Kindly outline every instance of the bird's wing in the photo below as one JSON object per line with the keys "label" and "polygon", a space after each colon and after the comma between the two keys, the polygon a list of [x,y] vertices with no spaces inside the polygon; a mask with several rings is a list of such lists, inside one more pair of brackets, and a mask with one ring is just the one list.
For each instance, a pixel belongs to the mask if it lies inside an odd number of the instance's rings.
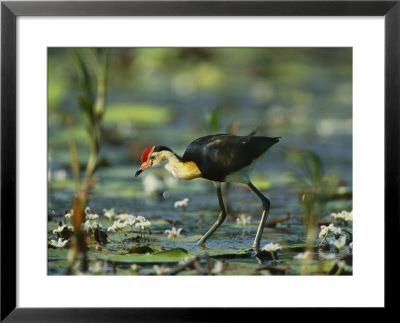
{"label": "bird's wing", "polygon": [[203,147],[205,157],[210,164],[214,165],[217,172],[229,174],[249,165],[250,165],[254,158],[253,154],[249,146],[250,140],[251,137],[229,136],[228,137],[216,138]]}
{"label": "bird's wing", "polygon": [[202,137],[192,142],[186,150],[182,158],[183,161],[194,161],[197,165],[203,175],[208,175],[208,179],[223,180],[228,175],[250,165],[254,160],[260,156],[272,145],[278,141],[276,138],[249,136],[237,136],[225,134],[214,135]]}
{"label": "bird's wing", "polygon": [[250,138],[230,135],[221,134],[219,135],[206,136],[196,140],[189,145],[182,159],[187,161],[190,160],[195,162],[204,176],[209,179],[218,180],[222,180],[229,174],[250,164],[252,160],[248,153],[246,155],[246,145]]}

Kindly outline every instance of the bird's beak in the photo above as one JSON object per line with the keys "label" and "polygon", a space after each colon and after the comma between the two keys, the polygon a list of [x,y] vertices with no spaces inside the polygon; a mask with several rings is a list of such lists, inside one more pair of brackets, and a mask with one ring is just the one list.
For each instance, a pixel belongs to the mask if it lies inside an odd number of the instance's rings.
{"label": "bird's beak", "polygon": [[139,168],[135,174],[135,177],[139,176],[143,171],[149,167],[150,167],[151,163],[150,165],[150,161],[145,161],[147,162],[142,163],[141,167]]}

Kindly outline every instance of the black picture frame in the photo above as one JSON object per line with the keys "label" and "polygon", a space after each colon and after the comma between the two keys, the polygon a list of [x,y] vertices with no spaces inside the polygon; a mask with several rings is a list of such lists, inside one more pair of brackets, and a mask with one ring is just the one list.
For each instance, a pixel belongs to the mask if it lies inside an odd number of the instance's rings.
{"label": "black picture frame", "polygon": [[[17,173],[16,138],[16,53],[16,19],[20,16],[382,16],[385,20],[385,179],[385,262],[387,262],[387,256],[396,252],[393,244],[388,243],[389,239],[399,231],[399,170],[400,72],[400,0],[390,1],[385,0],[375,1],[271,1],[92,1],[66,2],[48,1],[43,2],[5,1],[1,3],[1,320],[7,322],[84,322],[89,321],[102,322],[149,321],[198,321],[211,320],[215,321],[234,320],[240,309],[215,309],[211,312],[197,309],[177,308],[150,309],[84,308],[59,308],[55,309],[43,308],[16,308],[16,245],[9,242],[16,240],[16,177]],[[389,296],[389,290],[398,279],[388,273],[391,267],[385,263],[385,309],[394,306]],[[371,189],[371,203],[373,203],[373,193]]]}

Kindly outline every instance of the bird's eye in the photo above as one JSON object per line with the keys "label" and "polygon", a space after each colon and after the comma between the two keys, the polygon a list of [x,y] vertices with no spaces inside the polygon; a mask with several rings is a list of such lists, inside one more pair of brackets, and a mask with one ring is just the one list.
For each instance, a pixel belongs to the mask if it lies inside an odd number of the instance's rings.
{"label": "bird's eye", "polygon": [[154,160],[156,157],[156,155],[152,155],[151,158],[151,160]]}

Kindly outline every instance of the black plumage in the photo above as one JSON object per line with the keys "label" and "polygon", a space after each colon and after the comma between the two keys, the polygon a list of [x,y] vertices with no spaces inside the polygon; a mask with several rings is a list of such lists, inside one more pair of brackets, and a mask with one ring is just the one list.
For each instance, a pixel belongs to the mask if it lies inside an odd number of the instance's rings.
{"label": "black plumage", "polygon": [[200,170],[203,178],[214,181],[223,182],[227,176],[240,170],[248,166],[256,159],[264,153],[273,145],[278,142],[280,137],[253,136],[255,131],[246,136],[238,136],[227,134],[208,135],[197,139],[190,143],[181,159],[184,162],[194,161]]}

